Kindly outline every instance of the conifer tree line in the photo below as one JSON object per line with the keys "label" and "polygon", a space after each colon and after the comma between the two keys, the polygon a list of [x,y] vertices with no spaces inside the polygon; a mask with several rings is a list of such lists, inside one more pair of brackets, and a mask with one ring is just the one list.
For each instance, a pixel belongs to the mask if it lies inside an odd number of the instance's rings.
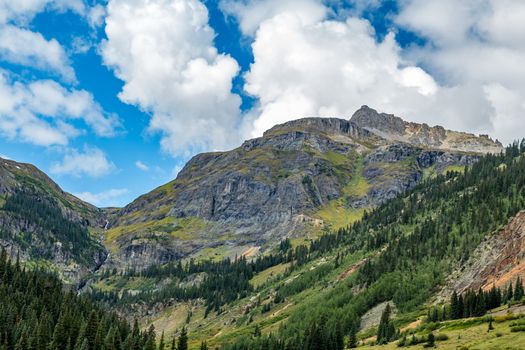
{"label": "conifer tree line", "polygon": [[505,288],[501,289],[497,287],[493,286],[489,291],[485,291],[480,288],[477,292],[473,291],[467,291],[464,295],[459,295],[454,291],[450,299],[449,310],[445,307],[440,310],[438,308],[434,308],[429,311],[428,319],[434,322],[449,319],[458,319],[472,317],[478,317],[483,315],[488,311],[508,303],[517,302],[521,301],[524,296],[524,289],[523,282],[518,275],[514,287],[512,282]]}
{"label": "conifer tree line", "polygon": [[[78,222],[72,221],[64,217],[56,200],[48,195],[44,194],[36,188],[22,187],[12,194],[8,196],[2,209],[12,216],[35,227],[38,237],[33,237],[32,233],[10,234],[9,227],[0,227],[0,238],[5,238],[16,241],[23,249],[29,250],[32,257],[36,258],[51,259],[50,252],[53,252],[53,243],[60,241],[65,251],[69,253],[75,260],[81,264],[87,265],[91,263],[96,252],[103,249],[90,235],[86,227]],[[10,221],[3,221],[4,226]],[[39,240],[36,245],[34,240]]]}
{"label": "conifer tree line", "polygon": [[72,292],[64,291],[63,286],[57,277],[49,273],[37,270],[26,271],[17,263],[13,264],[8,260],[6,252],[2,250],[0,257],[0,350],[157,350],[155,339],[155,333],[153,328],[146,332],[141,331],[137,323],[132,327],[125,321],[116,315],[105,311],[86,297],[78,296]]}
{"label": "conifer tree line", "polygon": [[[125,291],[120,296],[118,292],[92,292],[92,299],[106,302],[115,307],[137,302],[145,302],[151,304],[173,298],[180,300],[188,300],[202,298],[206,300],[207,309],[206,313],[213,311],[220,311],[221,306],[238,298],[245,296],[254,289],[249,282],[255,274],[268,268],[293,259],[293,254],[286,240],[281,244],[282,250],[276,253],[259,257],[253,261],[249,261],[243,256],[233,259],[228,258],[218,262],[208,260],[196,262],[193,258],[187,263],[183,265],[181,261],[172,262],[162,266],[152,266],[142,271],[128,270],[123,273],[123,277],[133,277],[137,276],[158,279],[169,277],[174,280],[171,284],[156,292],[144,292],[131,295]],[[199,285],[185,286],[181,287],[178,282],[192,275],[205,272],[205,278]],[[109,277],[111,272],[107,271],[103,277]]]}

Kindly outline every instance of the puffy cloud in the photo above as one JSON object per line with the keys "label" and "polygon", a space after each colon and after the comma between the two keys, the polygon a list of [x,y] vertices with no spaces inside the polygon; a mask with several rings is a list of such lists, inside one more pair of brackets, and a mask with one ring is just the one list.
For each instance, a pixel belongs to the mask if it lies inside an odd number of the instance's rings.
{"label": "puffy cloud", "polygon": [[108,39],[103,42],[101,51],[105,64],[113,69],[117,77],[125,82],[119,98],[126,103],[133,104],[152,115],[149,130],[162,133],[161,146],[173,155],[187,155],[198,150],[224,148],[238,143],[238,133],[240,97],[231,93],[232,81],[239,69],[237,62],[228,55],[219,54],[213,44],[214,32],[208,24],[208,13],[206,7],[198,0],[111,0],[108,5],[105,31]]}
{"label": "puffy cloud", "polygon": [[98,193],[86,192],[82,192],[73,194],[79,198],[96,206],[101,207],[113,207],[122,205],[122,197],[129,193],[129,189],[112,189]]}
{"label": "puffy cloud", "polygon": [[112,162],[108,160],[104,152],[97,148],[91,148],[86,146],[82,152],[75,149],[68,150],[62,161],[53,165],[50,169],[51,173],[63,175],[64,174],[76,176],[87,175],[93,177],[98,177],[109,174],[117,168]]}
{"label": "puffy cloud", "polygon": [[5,23],[9,21],[26,22],[33,18],[38,12],[42,11],[49,1],[47,0],[26,0],[22,1],[0,0],[0,22],[1,24]]}
{"label": "puffy cloud", "polygon": [[[525,30],[525,4],[517,0],[468,0],[459,2],[451,0],[399,0],[400,12],[394,18],[396,25],[415,32],[428,40],[423,46],[400,47],[395,38],[396,27],[382,40],[378,40],[369,22],[358,18],[362,10],[377,7],[379,2],[350,1],[355,7],[350,10],[340,9],[335,19],[327,20],[334,14],[319,1],[222,0],[221,7],[225,13],[236,17],[243,34],[253,37],[252,45],[254,62],[245,76],[245,91],[256,98],[258,103],[248,114],[243,129],[251,136],[257,136],[274,124],[301,117],[330,115],[349,117],[361,104],[368,104],[384,111],[398,114],[410,120],[441,125],[453,129],[490,134],[506,142],[518,137],[525,123],[523,98],[525,94],[525,68],[520,62],[524,62]],[[338,8],[338,1],[324,1],[325,6]],[[341,21],[343,15],[349,16]]]}
{"label": "puffy cloud", "polygon": [[70,138],[78,136],[80,132],[71,122],[76,121],[82,121],[92,129],[98,136],[113,136],[119,126],[119,121],[115,116],[106,114],[94,100],[92,95],[84,90],[66,89],[52,80],[40,80],[28,83],[18,81],[9,76],[7,72],[0,70],[0,133],[9,138],[13,139],[18,138],[25,142],[43,146],[60,145],[66,145]]}
{"label": "puffy cloud", "polygon": [[0,27],[0,59],[14,63],[49,71],[56,72],[66,80],[71,81],[75,80],[75,74],[70,64],[69,59],[64,49],[55,39],[47,40],[39,33],[34,32],[11,25]]}
{"label": "puffy cloud", "polygon": [[96,5],[92,7],[88,10],[88,14],[87,18],[89,23],[91,27],[98,27],[102,26],[104,22],[104,18],[106,14],[106,8],[100,4],[96,4]]}
{"label": "puffy cloud", "polygon": [[245,90],[250,94],[258,98],[259,104],[251,136],[257,136],[274,124],[297,118],[309,116],[349,116],[363,103],[388,111],[400,111],[399,106],[409,106],[414,101],[430,98],[439,89],[433,78],[420,68],[403,61],[399,54],[399,48],[392,33],[381,42],[376,41],[373,29],[368,21],[352,17],[343,22],[339,21],[324,20],[311,24],[306,24],[294,13],[286,12],[269,19],[262,23],[256,34],[252,47],[255,60],[245,77],[246,81]]}
{"label": "puffy cloud", "polygon": [[321,0],[220,0],[220,9],[226,14],[234,17],[238,20],[240,28],[245,35],[253,35],[260,25],[266,20],[287,12],[292,13],[300,19],[303,24],[313,24],[323,19],[329,10],[323,5]]}
{"label": "puffy cloud", "polygon": [[[394,19],[399,25],[415,32],[429,41],[427,45],[420,47],[411,47],[406,54],[413,61],[423,65],[434,75],[440,78],[445,90],[452,89],[464,95],[469,95],[469,99],[454,99],[453,104],[445,107],[453,112],[454,120],[450,124],[458,128],[473,129],[489,133],[507,142],[524,135],[521,131],[525,125],[525,104],[521,103],[525,97],[525,68],[522,63],[525,59],[525,2],[518,0],[468,0],[464,1],[442,0],[405,0],[400,2],[401,8],[399,15]],[[428,117],[438,122],[444,120],[440,105],[436,103],[428,113]],[[479,113],[477,106],[485,106],[484,112]],[[462,113],[466,111],[475,112],[476,114]]]}
{"label": "puffy cloud", "polygon": [[[83,16],[87,16],[92,8],[86,5],[86,3],[82,0],[0,0],[0,23],[15,22],[21,24],[27,23],[38,13],[48,9],[55,11],[62,12],[69,10]],[[97,7],[96,4],[93,8]]]}
{"label": "puffy cloud", "polygon": [[135,162],[136,167],[141,170],[144,171],[149,171],[149,166],[148,166],[144,163],[141,161],[139,160]]}
{"label": "puffy cloud", "polygon": [[[105,12],[105,7],[99,4],[90,7],[82,0],[26,0],[20,1],[0,0],[0,59],[9,62],[55,73],[67,82],[75,82],[75,74],[66,51],[55,38],[47,39],[40,33],[29,30],[28,25],[37,13],[49,10],[57,12],[72,11],[85,19],[92,28],[102,25]],[[78,43],[73,42],[74,50],[78,52]]]}

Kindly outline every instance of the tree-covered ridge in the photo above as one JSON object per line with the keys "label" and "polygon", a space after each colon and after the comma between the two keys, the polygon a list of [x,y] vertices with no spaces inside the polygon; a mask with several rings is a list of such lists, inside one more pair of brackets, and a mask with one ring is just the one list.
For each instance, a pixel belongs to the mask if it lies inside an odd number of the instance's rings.
{"label": "tree-covered ridge", "polygon": [[[94,256],[103,249],[91,236],[87,228],[82,223],[68,219],[64,215],[55,199],[35,189],[24,187],[7,196],[2,210],[10,216],[1,220],[0,238],[13,240],[19,244],[22,249],[30,252],[30,256],[34,259],[51,259],[55,244],[60,242],[61,247],[69,256],[65,258],[70,258],[84,265],[93,264]],[[15,224],[15,228],[9,227]]]}
{"label": "tree-covered ridge", "polygon": [[0,350],[7,350],[144,350],[156,350],[154,330],[146,332],[140,331],[137,324],[133,327],[113,313],[109,313],[92,302],[89,298],[78,296],[71,292],[64,291],[63,285],[54,275],[41,271],[25,271],[18,263],[12,264],[7,258],[6,252],[2,251],[0,259]]}
{"label": "tree-covered ridge", "polygon": [[[457,264],[466,261],[471,253],[486,236],[503,225],[520,210],[525,209],[525,142],[508,147],[501,155],[488,155],[463,173],[452,173],[429,180],[403,195],[380,206],[351,227],[326,236],[312,244],[306,251],[306,259],[334,250],[344,254],[362,251],[367,252],[377,252],[353,275],[306,305],[297,308],[279,332],[269,337],[242,340],[224,349],[313,349],[310,345],[314,336],[317,345],[316,349],[342,349],[333,330],[340,330],[348,339],[359,325],[360,316],[377,304],[387,301],[393,301],[401,312],[409,312],[424,304]],[[326,331],[312,332],[319,329]]]}
{"label": "tree-covered ridge", "polygon": [[[207,260],[195,262],[192,258],[186,265],[179,261],[169,263],[163,266],[152,266],[142,271],[129,270],[121,274],[123,278],[127,278],[140,276],[159,280],[163,278],[171,278],[172,282],[159,291],[130,294],[124,290],[122,294],[118,292],[102,292],[94,291],[90,294],[96,300],[103,301],[113,306],[122,306],[139,302],[146,302],[150,304],[167,300],[172,298],[179,300],[205,299],[207,306],[206,315],[211,311],[219,312],[223,305],[248,295],[255,288],[249,283],[255,274],[273,266],[283,263],[293,261],[295,256],[291,250],[289,240],[285,240],[281,244],[279,251],[275,253],[259,257],[253,261],[249,261],[244,257],[232,259],[228,258],[218,262]],[[181,281],[198,274],[205,274],[202,283],[180,286]],[[108,277],[112,274],[108,270],[103,277]]]}

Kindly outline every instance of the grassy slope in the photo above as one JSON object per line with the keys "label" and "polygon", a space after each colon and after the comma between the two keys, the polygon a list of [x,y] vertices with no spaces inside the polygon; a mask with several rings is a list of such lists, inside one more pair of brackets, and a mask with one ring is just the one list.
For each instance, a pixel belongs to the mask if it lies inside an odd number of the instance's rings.
{"label": "grassy slope", "polygon": [[[227,342],[244,335],[252,334],[257,324],[264,333],[276,331],[280,325],[293,315],[301,312],[309,306],[327,298],[329,289],[345,282],[341,276],[351,278],[353,266],[363,258],[361,255],[347,256],[341,265],[300,293],[287,297],[283,303],[277,304],[272,303],[275,288],[284,280],[280,275],[285,273],[287,266],[278,265],[256,275],[251,282],[258,289],[255,294],[226,306],[224,312],[218,315],[212,313],[205,319],[203,302],[183,302],[169,307],[160,314],[142,320],[145,327],[153,323],[157,329],[163,329],[168,337],[185,324],[187,314],[190,309],[192,314],[189,320],[190,339],[193,346],[197,347],[202,339],[212,346]],[[348,208],[345,199],[349,197],[364,197],[370,187],[363,175],[364,166],[362,157],[351,154],[345,155],[329,151],[324,157],[342,173],[336,175],[350,180],[343,190],[343,196],[326,204],[316,214],[333,228],[343,227],[362,218],[364,209]],[[332,264],[336,251],[331,256],[316,260],[285,277],[284,281],[290,281],[324,264]],[[405,171],[408,161],[398,164],[386,163],[382,165],[388,174]],[[227,256],[227,252],[219,251],[220,247],[203,251],[200,257],[218,259]],[[172,221],[164,223],[155,222],[139,223],[145,228],[155,230],[173,225]],[[104,290],[121,287],[123,282],[118,280],[107,283],[99,282],[95,287]],[[403,326],[418,318],[420,314],[400,315]],[[136,289],[150,289],[155,281],[141,280],[139,285],[148,287]],[[265,314],[261,313],[262,304],[271,303],[271,310]],[[108,237],[116,238],[124,232],[110,232]],[[445,171],[461,171],[460,167],[449,167]],[[185,235],[188,228],[184,227],[176,234]],[[429,170],[425,177],[431,177],[434,170]],[[165,229],[166,234],[173,234],[171,230]],[[402,228],[408,234],[410,227]],[[349,168],[351,172],[343,173],[343,170]],[[261,304],[256,304],[260,296]],[[192,222],[192,226],[200,224]],[[425,313],[422,309],[421,314]]]}
{"label": "grassy slope", "polygon": [[[438,329],[433,331],[433,335],[445,334],[449,340],[439,341],[436,342],[438,349],[449,350],[465,349],[476,350],[525,349],[525,332],[511,332],[511,326],[517,321],[513,320],[496,320],[493,324],[495,330],[488,332],[488,325],[486,317],[465,320],[444,322]],[[360,346],[359,349],[382,349],[387,350],[392,349],[422,349],[425,343],[404,347],[398,347],[396,342],[392,342],[388,344],[380,346],[368,345]],[[416,336],[424,336],[429,333],[428,332],[416,332]],[[522,321],[525,316],[522,314]]]}
{"label": "grassy slope", "polygon": [[[350,255],[346,257],[340,267],[331,270],[306,289],[299,293],[286,298],[284,302],[277,304],[273,303],[274,291],[279,284],[291,282],[328,264],[333,265],[335,254],[315,260],[285,276],[281,275],[286,271],[286,265],[278,265],[260,273],[253,278],[252,283],[259,287],[254,294],[226,306],[224,312],[219,315],[211,312],[205,320],[204,315],[204,307],[202,303],[196,306],[193,302],[178,303],[152,318],[142,320],[145,328],[154,323],[156,329],[165,329],[165,333],[171,338],[172,333],[185,324],[183,319],[173,316],[185,313],[180,310],[188,310],[189,305],[193,305],[193,315],[188,325],[190,332],[190,348],[198,348],[201,340],[206,340],[209,346],[213,347],[223,343],[230,342],[239,337],[252,334],[257,324],[264,335],[273,332],[292,315],[299,313],[313,303],[317,303],[319,299],[325,298],[333,285],[344,283],[342,274],[364,258],[361,254]],[[263,304],[271,304],[271,310],[265,313],[261,313]],[[257,303],[260,297],[260,304]]]}

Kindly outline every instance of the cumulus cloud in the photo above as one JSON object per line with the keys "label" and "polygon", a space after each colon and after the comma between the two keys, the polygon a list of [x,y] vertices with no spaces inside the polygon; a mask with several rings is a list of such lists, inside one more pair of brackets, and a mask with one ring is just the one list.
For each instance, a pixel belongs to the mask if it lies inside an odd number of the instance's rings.
{"label": "cumulus cloud", "polygon": [[257,32],[252,47],[255,60],[245,77],[246,81],[245,90],[259,100],[251,136],[257,136],[276,123],[307,116],[349,116],[364,103],[387,111],[400,110],[394,106],[412,105],[412,101],[427,98],[435,94],[438,88],[434,79],[423,70],[404,61],[399,54],[400,49],[392,32],[381,42],[376,41],[373,29],[368,21],[352,17],[344,21],[323,20],[312,24],[306,24],[294,13],[286,12],[269,19],[262,23]]}
{"label": "cumulus cloud", "polygon": [[82,192],[73,194],[79,198],[96,206],[101,207],[109,207],[120,206],[122,203],[122,197],[129,193],[129,189],[112,189],[98,193],[86,192]]}
{"label": "cumulus cloud", "polygon": [[68,81],[75,81],[75,74],[70,64],[69,59],[64,49],[55,39],[47,40],[39,33],[34,32],[11,25],[0,27],[0,59],[14,63],[54,72],[58,74]]}
{"label": "cumulus cloud", "polygon": [[11,139],[17,139],[40,146],[66,145],[70,138],[76,137],[82,132],[71,123],[75,121],[82,121],[94,131],[99,136],[113,136],[119,126],[118,118],[112,115],[107,115],[100,106],[94,100],[92,95],[85,90],[67,89],[51,80],[40,80],[27,83],[18,81],[4,71],[0,70],[0,133]]}
{"label": "cumulus cloud", "polygon": [[75,74],[65,48],[55,39],[46,39],[41,33],[35,32],[27,28],[33,18],[40,12],[48,10],[58,12],[72,11],[85,19],[92,28],[102,25],[105,12],[104,6],[97,4],[91,7],[82,0],[26,0],[22,1],[0,0],[0,59],[8,62],[54,73],[66,82],[76,82]]}
{"label": "cumulus cloud", "polygon": [[135,105],[152,115],[149,131],[162,133],[161,145],[164,150],[174,155],[185,155],[205,149],[225,148],[238,142],[237,125],[239,121],[240,97],[231,92],[232,81],[239,69],[237,62],[228,55],[220,54],[213,45],[214,32],[208,24],[208,13],[206,7],[198,0],[111,0],[108,4],[105,31],[108,39],[102,43],[101,51],[105,64],[113,69],[117,77],[125,82],[119,97],[123,102]]}
{"label": "cumulus cloud", "polygon": [[263,21],[284,13],[292,13],[299,18],[304,25],[315,23],[323,19],[329,10],[323,5],[321,0],[220,0],[220,9],[226,14],[234,17],[238,20],[241,31],[246,35],[253,35]]}
{"label": "cumulus cloud", "polygon": [[15,22],[19,24],[26,24],[37,14],[47,9],[60,12],[72,11],[82,16],[88,16],[91,10],[97,7],[97,4],[93,7],[87,6],[83,0],[0,0],[0,23]]}
{"label": "cumulus cloud", "polygon": [[522,19],[525,15],[525,4],[517,0],[468,0],[459,2],[451,0],[399,0],[400,12],[393,17],[396,25],[416,33],[428,40],[425,45],[402,48],[395,39],[396,27],[379,42],[371,25],[367,20],[359,18],[362,10],[377,7],[379,2],[352,1],[355,9],[348,11],[341,10],[336,17],[327,6],[338,2],[326,1],[222,0],[221,7],[225,14],[237,18],[241,31],[252,39],[254,62],[245,76],[245,91],[257,99],[256,107],[250,111],[244,128],[249,136],[257,136],[274,124],[306,116],[338,116],[349,117],[361,104],[367,104],[383,111],[395,113],[413,121],[440,124],[449,128],[480,133],[489,133],[506,142],[521,136],[521,129],[525,126],[523,98],[525,94],[525,68],[520,62],[524,61],[525,25]]}
{"label": "cumulus cloud", "polygon": [[[415,32],[428,40],[429,44],[422,47],[412,47],[406,54],[413,61],[424,65],[433,74],[440,77],[443,85],[465,94],[469,94],[469,99],[456,99],[453,106],[446,106],[453,112],[455,119],[450,123],[458,128],[480,128],[507,142],[523,136],[522,131],[525,124],[525,105],[522,101],[525,97],[525,68],[522,63],[525,59],[525,2],[518,0],[468,0],[464,1],[442,0],[406,0],[401,2],[401,11],[395,19],[398,25]],[[440,122],[443,118],[438,104],[428,112],[428,117]],[[477,104],[486,107],[483,113],[475,114],[460,113],[466,110],[477,111]]]}
{"label": "cumulus cloud", "polygon": [[144,171],[149,171],[149,166],[148,166],[144,163],[141,161],[139,160],[135,162],[136,167],[141,170]]}
{"label": "cumulus cloud", "polygon": [[96,5],[92,7],[88,10],[87,15],[88,22],[90,26],[95,28],[98,27],[102,26],[104,22],[104,18],[106,14],[106,8],[100,4],[96,4]]}
{"label": "cumulus cloud", "polygon": [[68,150],[62,161],[54,164],[51,168],[50,173],[62,175],[64,174],[76,176],[87,175],[93,177],[98,177],[109,174],[117,168],[112,162],[108,160],[105,153],[101,150],[97,148],[86,147],[81,151],[74,149]]}

